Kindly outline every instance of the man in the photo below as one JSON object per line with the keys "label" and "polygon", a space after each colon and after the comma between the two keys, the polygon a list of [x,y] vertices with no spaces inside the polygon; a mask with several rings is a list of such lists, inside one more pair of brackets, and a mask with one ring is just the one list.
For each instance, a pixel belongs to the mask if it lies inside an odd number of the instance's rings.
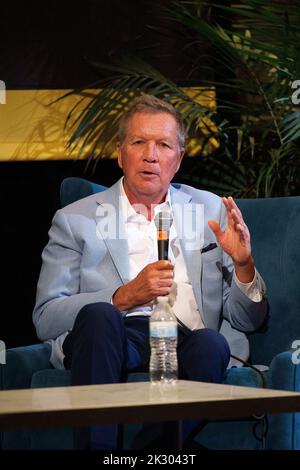
{"label": "man", "polygon": [[[72,385],[120,382],[126,379],[127,372],[141,370],[147,371],[149,367],[149,320],[156,297],[172,294],[174,311],[185,327],[179,326],[178,350],[179,378],[221,383],[230,357],[230,351],[225,337],[219,332],[221,325],[230,342],[234,337],[243,337],[240,332],[253,331],[263,323],[266,315],[265,287],[260,275],[256,272],[251,252],[249,231],[238,208],[231,197],[221,199],[213,194],[183,185],[171,186],[170,182],[179,168],[184,152],[184,127],[181,117],[173,106],[150,95],[144,95],[134,101],[120,123],[118,150],[118,162],[125,176],[109,189],[74,203],[57,212],[49,233],[49,242],[43,253],[43,264],[38,285],[37,298],[33,319],[40,339],[52,341],[52,363],[57,367],[70,368]],[[96,426],[89,429],[82,429],[76,435],[76,447],[81,448],[111,449],[115,447],[116,433],[115,426]],[[157,260],[156,228],[153,220],[155,213],[166,207],[172,212],[173,220],[170,236],[170,261]],[[196,228],[194,240],[190,236],[190,225],[183,227],[185,210],[204,220],[204,225]],[[204,208],[200,215],[199,208]]]}

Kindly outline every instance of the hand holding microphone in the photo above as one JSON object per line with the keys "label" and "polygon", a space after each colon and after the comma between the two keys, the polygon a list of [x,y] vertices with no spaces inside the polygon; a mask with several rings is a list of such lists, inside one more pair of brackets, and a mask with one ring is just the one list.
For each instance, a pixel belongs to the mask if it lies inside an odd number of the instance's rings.
{"label": "hand holding microphone", "polygon": [[151,263],[144,268],[133,280],[117,289],[113,297],[113,303],[122,311],[147,303],[159,296],[169,295],[172,289],[174,274],[174,267],[168,259],[169,237],[169,231],[173,220],[170,211],[166,210],[160,212],[155,216],[154,220],[157,231],[158,255],[158,261]]}

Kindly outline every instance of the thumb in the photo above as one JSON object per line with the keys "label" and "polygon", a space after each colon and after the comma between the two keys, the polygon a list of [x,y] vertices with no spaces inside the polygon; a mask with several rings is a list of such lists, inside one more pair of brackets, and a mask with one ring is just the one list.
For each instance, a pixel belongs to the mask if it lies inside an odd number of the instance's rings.
{"label": "thumb", "polygon": [[221,236],[223,232],[222,231],[219,224],[215,221],[213,220],[209,220],[208,223],[209,226],[214,233],[217,239]]}

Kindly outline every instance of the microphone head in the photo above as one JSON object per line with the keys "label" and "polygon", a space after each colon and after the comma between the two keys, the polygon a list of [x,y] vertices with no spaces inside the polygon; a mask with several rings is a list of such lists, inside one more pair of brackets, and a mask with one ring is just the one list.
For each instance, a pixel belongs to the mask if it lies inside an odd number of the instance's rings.
{"label": "microphone head", "polygon": [[173,219],[170,211],[166,210],[161,210],[163,211],[158,212],[154,218],[154,222],[157,230],[161,231],[161,230],[165,231],[169,231],[173,221]]}

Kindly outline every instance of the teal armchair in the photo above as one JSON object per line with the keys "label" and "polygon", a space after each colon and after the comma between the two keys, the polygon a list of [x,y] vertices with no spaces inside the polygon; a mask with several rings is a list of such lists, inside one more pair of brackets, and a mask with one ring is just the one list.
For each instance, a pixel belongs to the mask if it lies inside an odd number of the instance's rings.
{"label": "teal armchair", "polygon": [[[251,231],[253,251],[257,267],[266,281],[270,308],[270,318],[267,330],[249,334],[251,358],[251,363],[266,366],[261,374],[251,367],[232,368],[227,371],[225,383],[229,384],[259,387],[265,386],[277,389],[300,391],[300,369],[297,350],[292,349],[293,342],[300,338],[300,197],[239,200],[237,202]],[[51,347],[47,344],[36,345],[14,348],[7,351],[5,366],[0,364],[0,389],[9,389],[33,387],[66,386],[70,383],[69,371],[53,369],[49,361]],[[197,436],[196,440],[209,449],[261,449],[260,430],[261,423],[253,418],[235,421],[209,422]],[[72,429],[57,429],[10,432],[1,433],[1,448],[6,449],[72,449]],[[270,449],[300,449],[300,414],[286,413],[268,417],[268,430],[265,440],[265,448]],[[67,178],[61,184],[61,205],[64,206],[78,199],[103,190],[104,187],[80,178]],[[126,425],[124,435],[124,448],[129,448],[135,433],[140,429],[138,425]],[[129,381],[147,380],[147,374],[130,374]]]}

